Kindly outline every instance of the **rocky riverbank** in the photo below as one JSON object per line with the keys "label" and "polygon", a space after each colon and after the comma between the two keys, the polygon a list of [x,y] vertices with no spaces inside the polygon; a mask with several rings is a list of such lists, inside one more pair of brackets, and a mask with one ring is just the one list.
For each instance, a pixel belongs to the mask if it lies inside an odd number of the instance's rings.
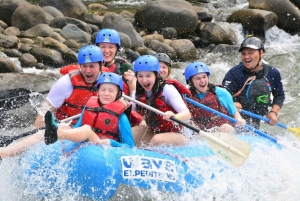
{"label": "rocky riverbank", "polygon": [[[0,43],[1,51],[5,54],[0,54],[0,73],[15,72],[21,72],[23,68],[34,67],[42,69],[50,67],[59,68],[67,64],[76,63],[78,50],[82,45],[93,43],[96,33],[103,28],[114,28],[120,33],[123,50],[120,54],[132,62],[140,55],[161,52],[167,53],[174,61],[192,61],[197,59],[197,48],[205,48],[212,52],[221,52],[236,51],[238,48],[237,39],[231,23],[242,23],[245,34],[251,33],[263,38],[265,31],[275,25],[289,32],[297,33],[300,28],[300,15],[297,11],[297,1],[281,0],[249,0],[249,7],[235,11],[224,21],[215,22],[213,15],[207,11],[207,7],[221,8],[223,3],[213,3],[191,2],[180,0],[150,1],[137,8],[135,13],[124,10],[118,14],[113,12],[107,12],[105,6],[97,3],[85,4],[78,0],[40,0],[38,5],[34,5],[24,0],[1,0],[0,5]],[[19,67],[8,57],[16,57],[20,62],[22,68]]]}

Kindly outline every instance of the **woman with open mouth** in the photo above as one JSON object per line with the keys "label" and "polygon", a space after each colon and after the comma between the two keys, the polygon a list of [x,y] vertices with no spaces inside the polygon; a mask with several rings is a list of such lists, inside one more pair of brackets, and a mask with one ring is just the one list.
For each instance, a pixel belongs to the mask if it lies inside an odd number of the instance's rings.
{"label": "woman with open mouth", "polygon": [[187,121],[192,117],[183,99],[181,94],[190,94],[189,90],[178,82],[174,82],[162,79],[160,75],[160,67],[159,62],[156,57],[149,55],[144,55],[139,57],[138,57],[134,63],[134,72],[137,78],[136,87],[136,92],[132,93],[132,97],[139,101],[164,112],[164,115],[158,115],[142,107],[137,104],[133,104],[133,108],[142,115],[145,121],[146,125],[140,125],[132,128],[135,140],[137,146],[149,145],[155,146],[164,144],[178,146],[185,145],[188,139],[185,135],[181,134],[182,127],[170,120],[172,116],[183,121]]}

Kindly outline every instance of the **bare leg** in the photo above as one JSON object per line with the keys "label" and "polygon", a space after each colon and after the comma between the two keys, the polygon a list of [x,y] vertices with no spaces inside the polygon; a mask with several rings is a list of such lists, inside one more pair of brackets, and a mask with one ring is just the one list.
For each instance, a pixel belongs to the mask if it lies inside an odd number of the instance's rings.
{"label": "bare leg", "polygon": [[99,138],[89,125],[84,125],[82,126],[77,128],[71,129],[65,129],[60,127],[59,126],[57,131],[58,139],[65,140],[63,139],[69,140],[75,142],[82,142],[86,140],[87,140],[91,142],[98,142],[99,140]]}
{"label": "bare leg", "polygon": [[170,133],[163,133],[154,135],[149,144],[155,146],[164,144],[176,146],[181,146],[185,145],[188,141],[188,138],[182,134],[180,133],[168,132]]}
{"label": "bare leg", "polygon": [[44,140],[44,131],[40,131],[36,133],[17,142],[9,145],[9,146],[2,148],[0,148],[0,154],[1,158],[3,158],[20,154],[27,150],[28,150],[29,147],[35,144]]}
{"label": "bare leg", "polygon": [[132,128],[132,131],[135,142],[137,147],[140,147],[144,145],[148,145],[151,140],[152,139],[154,135],[152,131],[148,127],[144,125],[139,125],[141,126],[136,126]]}

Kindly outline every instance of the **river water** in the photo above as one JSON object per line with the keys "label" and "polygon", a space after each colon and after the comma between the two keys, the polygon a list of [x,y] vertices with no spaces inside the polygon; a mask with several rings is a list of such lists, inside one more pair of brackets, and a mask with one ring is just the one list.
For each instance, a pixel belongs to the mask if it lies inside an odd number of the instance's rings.
{"label": "river water", "polygon": [[[152,193],[156,198],[152,200],[221,200],[236,201],[240,200],[251,201],[255,200],[259,201],[284,200],[295,201],[300,200],[300,150],[292,147],[294,143],[300,144],[299,140],[289,131],[279,127],[262,124],[261,130],[277,137],[280,141],[289,145],[280,149],[264,144],[259,143],[253,146],[249,157],[245,164],[239,168],[233,167],[228,165],[224,171],[219,171],[219,166],[205,166],[205,164],[196,164],[204,166],[202,170],[205,176],[205,169],[209,172],[215,170],[216,177],[212,180],[208,180],[196,193],[183,195],[176,197],[164,197],[154,190]],[[286,97],[284,105],[278,116],[281,123],[285,124],[289,127],[300,127],[300,112],[299,91],[300,85],[299,81],[300,59],[300,38],[297,34],[293,36],[275,27],[266,32],[266,43],[265,41],[266,52],[263,59],[272,66],[278,68],[281,74],[286,94]],[[210,82],[220,84],[226,72],[233,66],[240,62],[240,53],[234,52],[223,54],[214,54],[198,49],[198,60],[207,64],[211,71]],[[12,169],[17,168],[18,164],[18,157],[4,160],[0,168],[0,201],[9,200],[24,200],[24,196],[27,192],[23,192],[18,183],[18,178],[14,177]],[[247,6],[247,1],[240,0],[222,2],[228,7],[220,8],[216,11],[212,7],[210,11],[214,14],[216,21],[224,21],[230,12]],[[183,70],[188,63],[178,63],[179,68],[172,71],[172,77],[177,79],[184,83]],[[243,39],[242,27],[238,24],[233,24],[234,29],[238,37],[239,45]],[[67,194],[63,194],[59,200],[72,200],[75,195]],[[50,73],[34,69],[24,69],[24,73]],[[18,128],[13,132],[22,132],[25,128]],[[11,132],[11,130],[1,130],[1,134]],[[50,70],[51,73],[58,75],[58,70]],[[129,1],[129,5],[134,4],[138,1]],[[36,107],[33,100],[31,108]],[[60,182],[64,182],[64,177],[62,177]],[[27,200],[35,200],[29,198],[25,196]],[[46,198],[45,200],[56,200],[54,199]],[[124,1],[114,2],[118,4]]]}

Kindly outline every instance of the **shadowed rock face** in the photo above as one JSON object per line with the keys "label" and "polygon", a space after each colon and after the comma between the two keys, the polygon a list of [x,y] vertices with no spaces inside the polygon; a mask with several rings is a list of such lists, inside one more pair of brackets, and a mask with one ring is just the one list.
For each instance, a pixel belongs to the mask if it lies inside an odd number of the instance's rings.
{"label": "shadowed rock face", "polygon": [[277,27],[286,31],[291,32],[296,32],[300,30],[300,16],[298,8],[292,3],[288,0],[249,0],[249,8],[256,9],[260,9],[274,12],[278,17]]}
{"label": "shadowed rock face", "polygon": [[80,1],[78,0],[40,0],[39,2],[39,6],[43,7],[44,6],[52,6],[56,8],[61,11],[64,15],[64,16],[76,18],[80,18],[80,19],[84,17],[84,15],[88,13],[87,7]]}
{"label": "shadowed rock face", "polygon": [[0,19],[5,22],[8,26],[11,26],[11,20],[13,12],[17,9],[18,6],[28,4],[26,5],[30,4],[24,0],[1,0],[0,3]]}
{"label": "shadowed rock face", "polygon": [[143,6],[138,9],[135,15],[135,19],[138,24],[143,26],[150,31],[160,31],[164,28],[168,27],[172,27],[176,29],[178,35],[190,33],[194,31],[197,25],[198,19],[197,13],[191,4],[184,1],[174,0],[172,1],[156,1],[150,2]]}

